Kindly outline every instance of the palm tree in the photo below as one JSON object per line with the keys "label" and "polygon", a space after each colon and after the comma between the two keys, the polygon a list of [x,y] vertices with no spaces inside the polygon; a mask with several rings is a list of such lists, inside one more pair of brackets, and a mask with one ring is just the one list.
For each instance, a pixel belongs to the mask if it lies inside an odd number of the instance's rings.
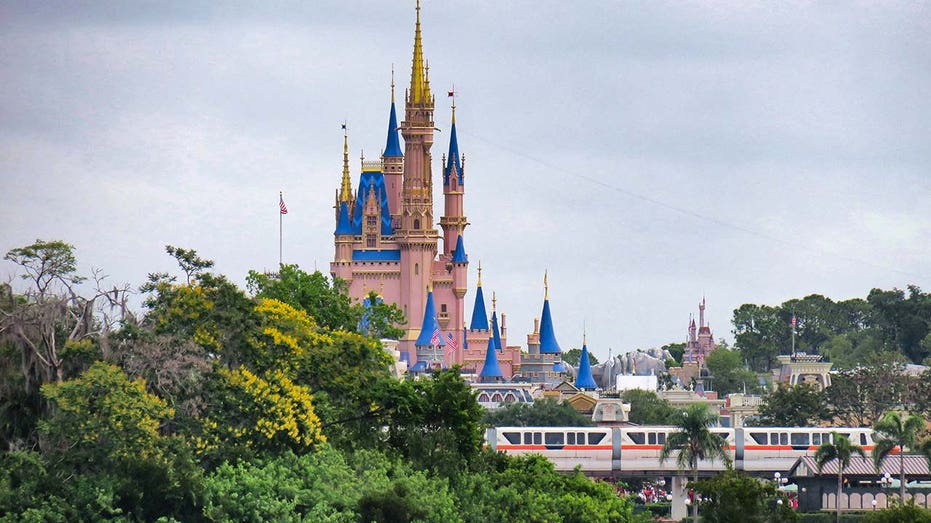
{"label": "palm tree", "polygon": [[[698,479],[698,465],[700,460],[721,458],[728,465],[730,460],[726,452],[726,443],[724,439],[710,432],[709,427],[716,422],[716,416],[710,412],[706,404],[700,404],[696,403],[689,406],[676,426],[678,430],[669,434],[660,452],[659,459],[660,464],[666,461],[673,452],[678,452],[676,463],[679,470],[689,468],[696,483]],[[698,523],[698,503],[694,502],[692,506],[692,515],[694,523]]]}
{"label": "palm tree", "polygon": [[904,467],[904,452],[907,447],[910,451],[916,449],[918,432],[924,428],[925,422],[920,416],[913,414],[909,415],[903,419],[896,411],[890,411],[877,421],[873,427],[875,447],[872,452],[874,466],[878,470],[883,459],[895,449],[899,448],[899,457],[900,501],[905,502],[906,482]]}
{"label": "palm tree", "polygon": [[838,523],[840,522],[840,499],[842,495],[843,477],[843,472],[849,465],[851,456],[855,453],[865,458],[865,454],[861,446],[851,443],[847,436],[839,434],[835,430],[832,434],[831,442],[823,442],[814,455],[819,474],[823,466],[834,459],[838,460],[837,496],[836,501],[836,519]]}

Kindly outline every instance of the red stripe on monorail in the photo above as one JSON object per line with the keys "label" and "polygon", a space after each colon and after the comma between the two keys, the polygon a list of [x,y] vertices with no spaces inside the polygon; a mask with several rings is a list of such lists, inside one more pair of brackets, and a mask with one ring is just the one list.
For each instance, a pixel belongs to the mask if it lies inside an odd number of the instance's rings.
{"label": "red stripe on monorail", "polygon": [[[549,446],[545,445],[502,445],[500,444],[496,446],[498,450],[530,450],[534,451],[571,450],[612,450],[612,445],[553,445]],[[550,447],[560,447],[558,448],[548,448]]]}

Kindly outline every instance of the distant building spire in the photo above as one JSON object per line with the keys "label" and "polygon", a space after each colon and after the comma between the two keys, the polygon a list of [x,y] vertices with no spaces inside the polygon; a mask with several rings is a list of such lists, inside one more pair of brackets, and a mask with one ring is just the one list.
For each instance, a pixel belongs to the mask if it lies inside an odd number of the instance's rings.
{"label": "distant building spire", "polygon": [[395,103],[395,96],[394,69],[392,65],[391,98],[391,102],[386,145],[383,155],[385,158],[403,157],[403,153],[399,142],[398,133],[398,127]]}
{"label": "distant building spire", "polygon": [[548,295],[548,288],[547,275],[546,273],[544,278],[545,290],[545,296],[540,325],[540,333],[539,337],[540,343],[540,354],[560,354],[561,350],[555,336]]}
{"label": "distant building spire", "polygon": [[583,342],[582,353],[580,359],[579,370],[575,384],[577,388],[585,390],[592,390],[596,388],[596,384],[593,378],[589,354],[586,343],[584,341],[584,333],[583,335]]}
{"label": "distant building spire", "polygon": [[479,261],[478,278],[475,301],[474,305],[470,329],[473,330],[488,330],[489,328],[488,317],[483,295],[481,279],[481,264]]}
{"label": "distant building spire", "polygon": [[485,361],[482,369],[479,375],[482,381],[487,382],[499,381],[503,376],[497,358],[497,351],[494,345],[494,338],[490,337],[487,344]]}
{"label": "distant building spire", "polygon": [[343,169],[340,193],[339,194],[339,202],[350,202],[352,198],[349,162],[348,137],[347,124],[344,120],[342,125],[342,129],[344,132],[344,154]]}

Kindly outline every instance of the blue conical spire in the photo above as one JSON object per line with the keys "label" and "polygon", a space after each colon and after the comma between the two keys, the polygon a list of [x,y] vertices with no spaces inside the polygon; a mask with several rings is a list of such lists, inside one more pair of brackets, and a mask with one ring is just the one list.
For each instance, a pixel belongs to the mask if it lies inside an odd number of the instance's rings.
{"label": "blue conical spire", "polygon": [[480,378],[502,378],[503,376],[498,361],[494,343],[494,339],[490,337],[488,343],[484,365],[480,373]]}
{"label": "blue conical spire", "polygon": [[582,355],[581,353],[578,375],[574,386],[581,389],[595,389],[596,385],[591,372],[591,367],[589,353],[586,345],[583,341]]}
{"label": "blue conical spire", "polygon": [[453,254],[452,261],[454,263],[468,263],[468,258],[465,252],[463,239],[462,235],[458,235],[457,244]]}
{"label": "blue conical spire", "polygon": [[[425,347],[434,345],[439,346],[445,346],[445,342],[439,328],[432,290],[428,292],[427,298],[422,326],[422,329],[415,343],[416,346],[421,346]],[[435,333],[438,335],[438,343],[433,343],[432,339]]]}
{"label": "blue conical spire", "polygon": [[383,155],[385,157],[403,157],[403,153],[399,143],[398,132],[397,133],[398,128],[395,105],[394,92],[394,87],[393,68],[392,71],[392,81],[391,88],[392,96],[386,146]]}
{"label": "blue conical spire", "polygon": [[545,296],[540,326],[540,353],[545,354],[560,354],[561,350],[555,336],[548,297],[548,289],[547,278],[546,275],[544,279],[545,287]]}
{"label": "blue conical spire", "polygon": [[496,315],[496,311],[493,310],[492,317],[492,326],[491,324],[492,332],[492,338],[494,341],[494,345],[495,349],[501,351],[502,347],[500,333]]}
{"label": "blue conical spire", "polygon": [[454,166],[456,171],[459,185],[463,185],[463,172],[460,158],[456,128],[455,117],[455,104],[453,110],[452,123],[451,127],[449,149],[447,157],[447,162],[444,171],[444,185],[448,185]]}
{"label": "blue conical spire", "polygon": [[348,207],[348,202],[344,201],[339,203],[340,206],[338,222],[334,234],[337,235],[353,234],[353,231],[349,216]]}
{"label": "blue conical spire", "polygon": [[475,302],[472,315],[470,330],[489,330],[488,317],[483,296],[481,277],[481,264],[479,261],[477,286]]}

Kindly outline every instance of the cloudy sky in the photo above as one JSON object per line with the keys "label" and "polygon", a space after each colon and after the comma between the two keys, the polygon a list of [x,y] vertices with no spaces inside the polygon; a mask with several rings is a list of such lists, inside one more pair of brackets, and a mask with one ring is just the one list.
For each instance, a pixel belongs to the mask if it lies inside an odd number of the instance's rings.
{"label": "cloudy sky", "polygon": [[[922,2],[670,2],[425,0],[422,13],[425,52],[435,93],[456,87],[460,147],[466,156],[467,249],[474,283],[476,262],[482,260],[485,293],[497,292],[499,311],[508,314],[509,342],[522,344],[541,308],[543,272],[548,270],[557,337],[564,349],[579,345],[586,324],[590,349],[598,356],[683,340],[689,315],[705,295],[715,336],[731,338],[730,313],[743,302],[774,304],[815,292],[839,299],[865,296],[871,287],[931,286],[931,6]],[[384,146],[392,63],[402,92],[410,77],[414,0],[325,0],[311,2],[3,2],[0,17],[0,252],[43,238],[74,243],[83,273],[100,267],[113,281],[140,284],[149,272],[175,270],[164,245],[187,246],[216,261],[218,270],[240,283],[249,269],[272,269],[278,264],[278,190],[291,211],[284,219],[284,260],[325,271],[333,254],[333,198],[342,168],[342,120],[348,120],[354,176],[361,152],[375,160]],[[448,145],[449,100],[438,95],[436,161]],[[15,269],[4,261],[0,275]]]}

